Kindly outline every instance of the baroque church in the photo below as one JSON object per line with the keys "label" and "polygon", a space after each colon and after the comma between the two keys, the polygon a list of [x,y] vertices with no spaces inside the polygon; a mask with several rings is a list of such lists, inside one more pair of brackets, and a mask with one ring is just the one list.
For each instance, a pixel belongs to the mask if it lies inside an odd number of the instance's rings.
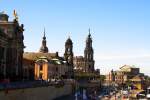
{"label": "baroque church", "polygon": [[53,53],[49,53],[49,50],[46,43],[47,43],[45,33],[45,28],[44,30],[44,34],[41,47],[40,46],[39,52],[25,52],[23,56],[24,58],[24,79],[28,79],[28,78],[32,80],[33,79],[38,80],[40,79],[45,80],[49,80],[50,78],[59,77],[69,78],[73,77],[73,58],[72,43],[70,38],[66,41],[65,46],[66,50],[65,51],[64,57],[60,57],[58,53],[59,52]]}
{"label": "baroque church", "polygon": [[15,17],[13,21],[10,21],[8,20],[9,16],[3,12],[0,13],[0,81],[6,79],[11,80],[9,81],[14,81],[21,80],[22,78],[22,64],[24,48],[24,44],[23,42],[24,38],[23,33],[24,29],[24,25],[23,24],[19,25],[17,13],[14,10],[14,17]]}
{"label": "baroque church", "polygon": [[78,56],[74,57],[73,48],[73,43],[70,37],[69,36],[65,43],[65,47],[64,56],[62,57],[59,56],[58,52],[54,53],[49,53],[49,50],[46,43],[47,43],[45,33],[45,28],[44,30],[44,34],[41,47],[40,48],[38,52],[25,52],[23,55],[24,60],[22,61],[24,62],[23,65],[24,71],[23,69],[24,75],[24,79],[34,79],[39,80],[37,79],[49,80],[50,78],[57,77],[62,77],[71,78],[74,76],[74,72],[76,71],[81,72],[86,72],[93,73],[95,72],[94,65],[95,62],[93,58],[94,58],[93,55],[94,53],[92,45],[92,39],[91,34],[89,29],[89,35],[87,36],[85,49],[84,52],[84,57],[82,56]]}

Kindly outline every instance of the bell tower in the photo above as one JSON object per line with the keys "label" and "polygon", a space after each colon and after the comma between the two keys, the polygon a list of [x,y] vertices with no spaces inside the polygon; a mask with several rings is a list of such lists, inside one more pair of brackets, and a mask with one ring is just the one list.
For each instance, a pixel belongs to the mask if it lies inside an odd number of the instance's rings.
{"label": "bell tower", "polygon": [[84,52],[85,66],[85,72],[93,72],[94,70],[94,61],[93,57],[94,53],[92,45],[92,39],[90,29],[89,30],[89,34],[86,40],[86,46]]}
{"label": "bell tower", "polygon": [[42,42],[42,46],[40,48],[39,52],[44,53],[48,53],[48,48],[46,44],[46,40],[45,31],[45,27],[44,30],[44,34]]}
{"label": "bell tower", "polygon": [[73,66],[73,43],[71,39],[70,38],[70,37],[66,40],[65,45],[65,49],[64,58],[67,62],[69,64]]}
{"label": "bell tower", "polygon": [[66,40],[65,45],[65,49],[64,58],[67,62],[68,66],[68,72],[66,74],[69,78],[73,78],[74,74],[73,67],[74,69],[73,64],[73,43],[71,39],[70,38],[70,37]]}

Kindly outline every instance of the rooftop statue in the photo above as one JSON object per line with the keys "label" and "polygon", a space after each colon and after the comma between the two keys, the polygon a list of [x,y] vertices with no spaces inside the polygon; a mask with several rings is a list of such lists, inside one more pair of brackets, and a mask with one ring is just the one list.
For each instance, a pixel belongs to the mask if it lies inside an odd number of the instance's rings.
{"label": "rooftop statue", "polygon": [[14,15],[16,21],[18,21],[18,15],[15,9],[13,12],[13,16]]}

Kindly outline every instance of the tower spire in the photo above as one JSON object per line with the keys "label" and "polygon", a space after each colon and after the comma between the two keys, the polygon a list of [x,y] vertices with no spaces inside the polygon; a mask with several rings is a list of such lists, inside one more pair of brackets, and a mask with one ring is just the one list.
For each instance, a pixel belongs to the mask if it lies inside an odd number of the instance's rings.
{"label": "tower spire", "polygon": [[68,33],[68,38],[72,37],[71,36],[71,32]]}
{"label": "tower spire", "polygon": [[90,33],[90,27],[89,29],[89,35]]}
{"label": "tower spire", "polygon": [[39,51],[44,53],[48,53],[48,47],[46,45],[46,40],[45,31],[45,27],[44,29],[44,34],[42,42],[42,45]]}
{"label": "tower spire", "polygon": [[45,31],[45,26],[44,28],[44,34],[43,39],[46,40]]}
{"label": "tower spire", "polygon": [[91,31],[89,27],[89,36],[88,34],[89,38],[91,35]]}

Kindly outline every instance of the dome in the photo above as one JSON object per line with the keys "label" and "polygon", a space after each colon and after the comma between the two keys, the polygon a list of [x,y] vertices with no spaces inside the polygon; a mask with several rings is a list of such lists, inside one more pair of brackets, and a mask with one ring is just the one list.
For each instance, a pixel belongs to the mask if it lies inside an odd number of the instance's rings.
{"label": "dome", "polygon": [[0,21],[8,21],[9,16],[3,12],[1,12],[0,15]]}
{"label": "dome", "polygon": [[66,44],[72,44],[72,40],[69,38],[71,37],[69,37],[66,42]]}

